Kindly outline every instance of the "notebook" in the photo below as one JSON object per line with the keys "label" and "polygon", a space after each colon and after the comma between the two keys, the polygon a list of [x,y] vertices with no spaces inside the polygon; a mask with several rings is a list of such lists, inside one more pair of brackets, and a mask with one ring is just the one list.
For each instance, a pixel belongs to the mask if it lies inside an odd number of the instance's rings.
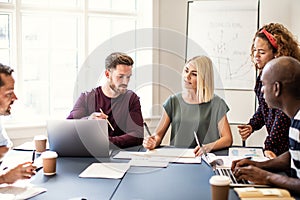
{"label": "notebook", "polygon": [[80,120],[76,119],[70,120],[64,119],[62,120],[47,120],[47,130],[50,150],[57,152],[60,157],[70,156],[71,157],[109,157],[109,149],[108,128],[106,120]]}

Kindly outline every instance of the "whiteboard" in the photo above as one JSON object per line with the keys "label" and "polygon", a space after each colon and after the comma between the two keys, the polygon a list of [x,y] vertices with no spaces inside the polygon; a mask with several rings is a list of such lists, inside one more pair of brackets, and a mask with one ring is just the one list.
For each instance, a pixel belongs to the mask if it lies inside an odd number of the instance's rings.
{"label": "whiteboard", "polygon": [[225,100],[227,104],[230,109],[228,113],[227,114],[228,120],[230,123],[239,124],[239,123],[246,124],[252,116],[255,111],[255,94],[253,91],[237,90],[215,90],[215,93]]}
{"label": "whiteboard", "polygon": [[250,53],[253,36],[257,30],[258,12],[258,0],[203,0],[201,1],[192,1],[188,2],[187,44],[186,54],[188,59],[199,54],[194,47],[194,43],[198,44],[207,54],[212,60],[214,64],[215,76],[215,87],[219,89],[252,89],[255,81],[255,69],[251,61]]}

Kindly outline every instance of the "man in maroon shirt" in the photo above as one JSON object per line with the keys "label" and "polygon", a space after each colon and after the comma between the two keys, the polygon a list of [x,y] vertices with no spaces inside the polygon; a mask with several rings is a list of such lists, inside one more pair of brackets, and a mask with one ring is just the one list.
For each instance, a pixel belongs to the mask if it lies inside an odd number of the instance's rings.
{"label": "man in maroon shirt", "polygon": [[142,145],[144,133],[143,124],[143,120],[139,98],[133,91],[127,89],[128,84],[132,73],[132,66],[134,62],[131,57],[123,53],[115,52],[108,56],[105,61],[105,75],[107,79],[104,85],[93,89],[91,91],[82,93],[75,104],[67,119],[79,119],[83,118],[88,119],[106,119],[110,122],[111,126],[108,126],[109,140],[115,145],[120,148],[124,148]]}

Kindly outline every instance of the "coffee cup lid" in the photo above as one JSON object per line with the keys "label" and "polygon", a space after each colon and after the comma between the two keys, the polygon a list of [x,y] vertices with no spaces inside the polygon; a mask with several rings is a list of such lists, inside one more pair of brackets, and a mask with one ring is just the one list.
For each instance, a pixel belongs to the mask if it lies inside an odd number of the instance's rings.
{"label": "coffee cup lid", "polygon": [[41,156],[43,158],[57,158],[58,156],[58,154],[54,151],[46,151],[42,153]]}
{"label": "coffee cup lid", "polygon": [[211,177],[209,181],[211,183],[209,184],[220,186],[229,185],[230,183],[230,178],[226,176],[215,175]]}
{"label": "coffee cup lid", "polygon": [[48,138],[44,135],[36,135],[35,137],[34,135],[34,140],[44,140]]}

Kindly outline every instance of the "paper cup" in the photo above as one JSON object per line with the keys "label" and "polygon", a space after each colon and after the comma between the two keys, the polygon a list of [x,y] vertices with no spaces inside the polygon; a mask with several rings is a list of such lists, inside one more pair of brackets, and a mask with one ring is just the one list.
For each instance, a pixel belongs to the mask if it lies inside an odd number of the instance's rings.
{"label": "paper cup", "polygon": [[34,141],[35,147],[36,152],[41,153],[46,151],[46,149],[47,137],[43,135],[38,135],[34,137]]}
{"label": "paper cup", "polygon": [[52,175],[56,174],[56,162],[58,155],[56,152],[52,151],[46,151],[41,154],[41,155],[43,162],[43,171],[45,175]]}
{"label": "paper cup", "polygon": [[230,182],[230,178],[226,176],[214,175],[216,176],[212,176],[209,181],[211,186],[211,192],[212,200],[228,200],[228,196],[230,185],[229,187]]}

